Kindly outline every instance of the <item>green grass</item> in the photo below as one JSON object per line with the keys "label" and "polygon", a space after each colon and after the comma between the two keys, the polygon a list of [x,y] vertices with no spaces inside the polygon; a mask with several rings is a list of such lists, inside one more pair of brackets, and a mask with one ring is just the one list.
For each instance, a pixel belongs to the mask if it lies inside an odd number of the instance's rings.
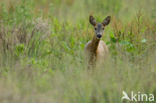
{"label": "green grass", "polygon": [[[135,0],[67,0],[23,0],[19,1],[15,0],[0,0],[0,103],[128,103],[128,101],[122,101],[121,99],[123,90],[129,93],[132,91],[150,94],[151,93],[156,96],[156,62],[156,13],[155,0],[141,0],[143,1]],[[89,23],[89,14],[93,14],[100,23],[107,15],[111,15],[112,19],[110,25],[105,28],[105,32],[102,39],[105,41],[109,48],[110,56],[102,65],[100,65],[92,71],[87,70],[87,63],[84,57],[84,47],[87,42],[92,39],[94,33],[93,28]]]}

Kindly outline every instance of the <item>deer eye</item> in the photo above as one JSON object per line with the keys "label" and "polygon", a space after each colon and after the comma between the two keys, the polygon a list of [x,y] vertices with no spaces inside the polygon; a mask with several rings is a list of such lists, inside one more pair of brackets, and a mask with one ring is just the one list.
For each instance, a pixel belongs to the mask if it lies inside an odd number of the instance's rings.
{"label": "deer eye", "polygon": [[101,29],[104,30],[104,28]]}
{"label": "deer eye", "polygon": [[97,30],[97,28],[94,29]]}

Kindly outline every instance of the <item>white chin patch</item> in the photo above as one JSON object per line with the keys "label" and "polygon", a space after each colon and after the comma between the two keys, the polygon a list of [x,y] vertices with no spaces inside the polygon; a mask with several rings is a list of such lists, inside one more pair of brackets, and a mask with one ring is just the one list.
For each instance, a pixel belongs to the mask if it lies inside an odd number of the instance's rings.
{"label": "white chin patch", "polygon": [[96,37],[97,39],[101,39],[101,37],[99,38],[100,37]]}

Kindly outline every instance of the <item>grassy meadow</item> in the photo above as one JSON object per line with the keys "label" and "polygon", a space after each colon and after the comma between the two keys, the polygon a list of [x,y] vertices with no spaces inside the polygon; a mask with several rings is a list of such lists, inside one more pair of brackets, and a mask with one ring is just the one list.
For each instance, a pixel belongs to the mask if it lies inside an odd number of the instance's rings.
{"label": "grassy meadow", "polygon": [[[156,97],[156,0],[0,0],[0,103],[133,103],[131,102],[121,100],[122,95],[122,91],[126,91],[130,95],[131,91],[149,94],[154,94]],[[87,42],[93,38],[94,30],[92,26],[89,22],[89,15],[93,14],[98,22],[102,22],[105,17],[109,15],[112,17],[110,24],[106,28],[102,40],[104,40],[108,47],[110,57],[101,65],[100,65],[92,71],[87,69],[87,63],[84,57],[84,47]],[[147,101],[138,103],[152,103]]]}

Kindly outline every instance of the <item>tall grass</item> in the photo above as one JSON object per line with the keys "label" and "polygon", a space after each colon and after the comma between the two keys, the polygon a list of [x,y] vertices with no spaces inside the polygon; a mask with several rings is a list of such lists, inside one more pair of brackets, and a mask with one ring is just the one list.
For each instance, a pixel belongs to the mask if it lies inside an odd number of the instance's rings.
{"label": "tall grass", "polygon": [[[135,0],[132,1],[128,0],[70,0],[52,0],[54,1],[46,0],[23,0],[19,1],[11,0],[1,0],[0,7],[0,103],[118,103],[127,102],[121,100],[123,90],[129,93],[133,91],[137,93],[139,91],[146,94],[152,93],[156,96],[156,86],[155,81],[156,71],[155,67],[156,55],[156,37],[155,0],[148,0],[148,6],[146,0],[139,1]],[[93,28],[89,25],[88,16],[93,13],[99,22],[103,20],[108,15],[112,16],[111,24],[106,28],[103,39],[109,47],[110,57],[106,60],[104,64],[100,65],[92,71],[87,70],[87,63],[84,58],[84,45],[90,40],[94,34]]]}

